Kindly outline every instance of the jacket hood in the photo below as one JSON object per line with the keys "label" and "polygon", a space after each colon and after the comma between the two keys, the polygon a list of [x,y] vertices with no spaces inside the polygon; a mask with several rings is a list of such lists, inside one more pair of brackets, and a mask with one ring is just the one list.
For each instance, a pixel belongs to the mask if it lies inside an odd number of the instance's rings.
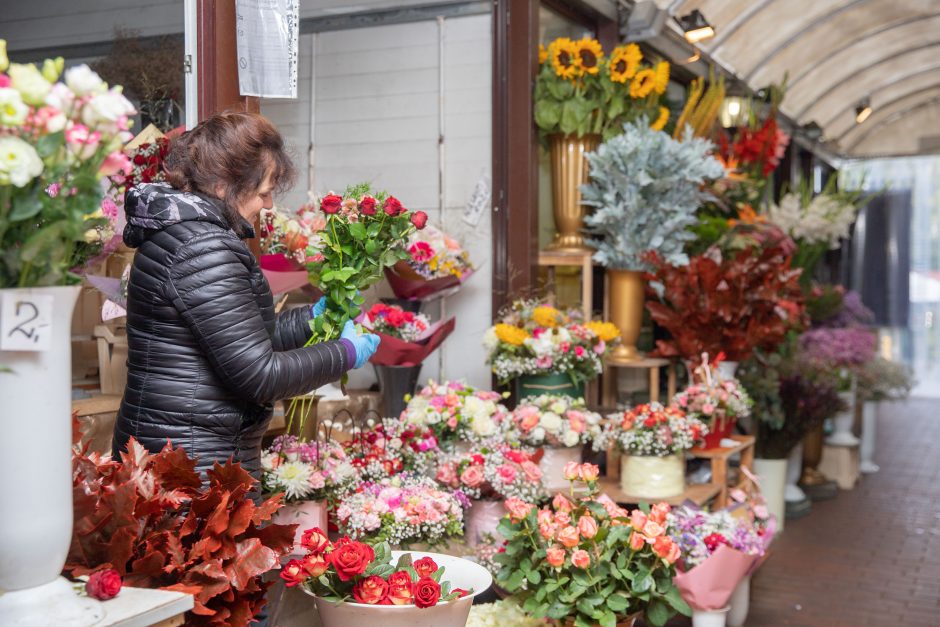
{"label": "jacket hood", "polygon": [[254,230],[247,221],[239,217],[239,223],[234,229],[226,218],[224,205],[220,200],[197,193],[180,191],[165,183],[142,183],[131,188],[126,192],[124,205],[127,221],[123,236],[125,244],[132,248],[139,247],[152,235],[174,224],[189,221],[211,222],[226,230],[232,230],[241,238],[254,237]]}

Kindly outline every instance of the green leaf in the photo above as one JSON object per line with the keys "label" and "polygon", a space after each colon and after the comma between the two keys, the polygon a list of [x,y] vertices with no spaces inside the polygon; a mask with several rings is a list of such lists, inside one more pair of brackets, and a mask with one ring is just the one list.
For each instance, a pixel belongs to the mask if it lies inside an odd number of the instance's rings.
{"label": "green leaf", "polygon": [[620,613],[626,610],[629,605],[629,601],[625,596],[620,593],[616,593],[606,598],[606,605],[608,609],[616,613]]}
{"label": "green leaf", "polygon": [[560,121],[562,113],[562,106],[559,102],[545,101],[537,101],[535,105],[534,112],[535,120],[538,127],[547,132],[554,131]]}
{"label": "green leaf", "polygon": [[514,592],[520,588],[525,578],[524,573],[520,570],[515,570],[506,582],[506,589],[510,592]]}
{"label": "green leaf", "polygon": [[367,233],[365,225],[360,222],[350,223],[349,231],[353,238],[359,241],[364,241],[367,237]]}
{"label": "green leaf", "polygon": [[16,222],[34,217],[42,210],[42,204],[35,194],[31,194],[23,197],[15,197],[13,200],[13,209],[9,216],[10,222]]}
{"label": "green leaf", "polygon": [[403,570],[412,565],[413,563],[412,554],[408,552],[401,554],[398,560],[396,565],[399,570]]}
{"label": "green leaf", "polygon": [[638,573],[632,584],[633,592],[640,593],[646,592],[653,588],[654,582],[652,575],[648,572],[642,572],[642,574]]}
{"label": "green leaf", "polygon": [[646,610],[646,620],[654,627],[662,627],[668,621],[672,614],[668,606],[659,599],[653,599],[648,606]]}
{"label": "green leaf", "polygon": [[681,596],[681,594],[676,586],[671,586],[666,591],[663,598],[678,612],[686,616],[691,616],[691,609],[690,607]]}
{"label": "green leaf", "polygon": [[541,582],[542,578],[539,572],[534,570],[532,570],[527,573],[526,577],[531,584],[536,585]]}
{"label": "green leaf", "polygon": [[604,611],[600,618],[600,627],[616,627],[617,620],[616,616],[613,612],[609,611]]}
{"label": "green leaf", "polygon": [[550,605],[545,615],[549,618],[561,620],[569,616],[573,609],[572,605],[557,600]]}
{"label": "green leaf", "polygon": [[445,571],[445,567],[441,566],[433,573],[432,572],[431,578],[436,582],[440,583],[442,577]]}
{"label": "green leaf", "polygon": [[592,604],[585,598],[580,598],[576,604],[578,611],[589,616],[594,619],[599,619],[602,613]]}
{"label": "green leaf", "polygon": [[64,131],[49,134],[42,137],[37,141],[35,147],[40,158],[44,159],[53,155],[65,143]]}

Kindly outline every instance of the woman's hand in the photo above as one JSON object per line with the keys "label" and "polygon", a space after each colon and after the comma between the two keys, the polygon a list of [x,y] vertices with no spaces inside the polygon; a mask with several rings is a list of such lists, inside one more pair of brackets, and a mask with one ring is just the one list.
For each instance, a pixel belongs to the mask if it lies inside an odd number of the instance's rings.
{"label": "woman's hand", "polygon": [[311,308],[311,314],[314,319],[319,317],[325,312],[326,308],[326,296],[322,296]]}
{"label": "woman's hand", "polygon": [[353,368],[357,369],[363,366],[368,359],[375,353],[380,343],[380,339],[377,335],[369,333],[359,334],[353,321],[349,320],[345,323],[340,337],[351,342],[355,350],[356,358]]}

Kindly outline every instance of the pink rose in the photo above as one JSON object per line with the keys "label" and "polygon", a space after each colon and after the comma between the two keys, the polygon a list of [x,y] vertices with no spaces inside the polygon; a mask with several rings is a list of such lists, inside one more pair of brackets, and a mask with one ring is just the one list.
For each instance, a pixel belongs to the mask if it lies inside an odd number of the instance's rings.
{"label": "pink rose", "polygon": [[702,412],[706,415],[711,415],[714,411],[715,409],[714,405],[713,405],[709,403],[705,403],[702,408]]}
{"label": "pink rose", "polygon": [[564,546],[568,548],[572,548],[578,545],[580,541],[580,535],[577,528],[569,525],[560,530],[557,535],[557,540]]}
{"label": "pink rose", "polygon": [[555,513],[554,518],[556,524],[561,525],[567,525],[571,522],[571,518],[569,513],[565,511],[559,511]]}
{"label": "pink rose", "polygon": [[460,481],[465,485],[472,488],[479,486],[484,480],[484,475],[482,467],[477,465],[470,465],[460,474]]}
{"label": "pink rose", "polygon": [[570,512],[572,508],[572,504],[563,494],[557,493],[553,498],[552,504],[553,508],[557,511]]}
{"label": "pink rose", "polygon": [[529,503],[527,503],[517,498],[512,498],[504,500],[504,505],[509,513],[510,517],[513,521],[520,521],[525,518],[528,514],[535,506]]}
{"label": "pink rose", "polygon": [[555,536],[556,527],[553,523],[549,522],[539,522],[539,532],[542,537],[546,540],[550,540]]}
{"label": "pink rose", "polygon": [[517,412],[517,421],[521,429],[526,432],[530,431],[538,425],[539,421],[539,411],[533,407],[526,407]]}
{"label": "pink rose", "polygon": [[588,515],[584,515],[578,521],[578,529],[582,537],[589,539],[593,538],[597,534],[598,528],[597,523],[593,517]]}
{"label": "pink rose", "polygon": [[541,356],[536,359],[536,364],[537,368],[542,369],[549,369],[553,366],[553,361],[551,357],[547,356]]}
{"label": "pink rose", "polygon": [[322,489],[325,485],[325,480],[323,475],[320,471],[316,471],[311,474],[308,482],[311,488],[315,490]]}
{"label": "pink rose", "polygon": [[576,356],[576,357],[581,358],[583,357],[585,353],[585,349],[581,346],[576,346],[574,351]]}
{"label": "pink rose", "polygon": [[501,464],[497,469],[497,473],[502,481],[507,484],[513,482],[516,477],[516,471],[511,465],[507,464]]}
{"label": "pink rose", "polygon": [[638,509],[634,509],[631,514],[631,523],[633,528],[637,531],[642,532],[648,520],[648,518],[645,513]]}
{"label": "pink rose", "polygon": [[557,568],[563,566],[565,559],[565,553],[564,549],[557,547],[553,547],[546,549],[546,560],[550,566]]}
{"label": "pink rose", "polygon": [[580,478],[580,465],[576,462],[570,461],[565,464],[563,471],[563,476],[566,480],[571,481],[576,480]]}
{"label": "pink rose", "polygon": [[641,549],[645,546],[645,540],[641,534],[635,531],[631,534],[629,542],[630,547],[633,551],[637,551]]}
{"label": "pink rose", "polygon": [[593,350],[595,354],[602,355],[606,352],[606,345],[604,341],[600,341],[594,345]]}
{"label": "pink rose", "polygon": [[649,517],[649,519],[660,525],[664,525],[666,521],[667,516],[671,510],[671,506],[667,503],[661,502],[652,506]]}
{"label": "pink rose", "polygon": [[579,473],[582,480],[586,482],[593,482],[597,480],[599,476],[599,467],[593,464],[585,463],[580,466]]}
{"label": "pink rose", "polygon": [[120,172],[126,175],[130,174],[132,167],[130,160],[122,151],[116,151],[111,153],[106,157],[99,170],[99,174],[103,176],[114,176]]}
{"label": "pink rose", "polygon": [[569,428],[574,432],[580,434],[584,432],[586,428],[586,420],[581,412],[570,411],[567,415],[569,422]]}
{"label": "pink rose", "polygon": [[446,485],[453,485],[457,480],[456,470],[455,469],[454,464],[448,463],[439,467],[436,477],[437,481]]}
{"label": "pink rose", "polygon": [[643,529],[643,534],[648,538],[657,538],[663,535],[665,531],[663,527],[650,519],[646,524]]}
{"label": "pink rose", "polygon": [[580,549],[573,551],[571,558],[572,563],[576,568],[586,569],[590,564],[590,557],[587,551]]}
{"label": "pink rose", "polygon": [[542,477],[542,473],[537,465],[530,461],[524,461],[521,465],[523,471],[528,481],[534,483],[540,481]]}

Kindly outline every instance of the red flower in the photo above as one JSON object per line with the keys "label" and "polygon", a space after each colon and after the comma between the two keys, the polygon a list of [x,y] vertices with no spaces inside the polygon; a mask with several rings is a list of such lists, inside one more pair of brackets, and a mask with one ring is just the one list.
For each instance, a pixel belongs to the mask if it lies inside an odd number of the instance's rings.
{"label": "red flower", "polygon": [[432,258],[434,254],[434,251],[428,243],[419,241],[412,245],[409,249],[409,253],[414,261],[418,263],[426,262]]}
{"label": "red flower", "polygon": [[351,540],[348,544],[334,545],[334,549],[330,554],[330,560],[338,576],[341,581],[348,581],[364,572],[375,557],[372,547],[363,543]]}
{"label": "red flower", "polygon": [[390,196],[383,202],[383,209],[386,214],[392,217],[399,215],[405,211],[399,200],[392,196]]}
{"label": "red flower", "polygon": [[411,215],[411,221],[414,226],[419,230],[424,229],[427,223],[428,217],[426,213],[422,211],[417,211]]}
{"label": "red flower", "polygon": [[707,549],[711,552],[713,552],[721,545],[728,545],[727,539],[721,534],[717,533],[713,533],[703,539]]}
{"label": "red flower", "polygon": [[423,557],[413,563],[413,567],[421,578],[429,577],[438,570],[438,566],[431,557]]}
{"label": "red flower", "polygon": [[326,572],[329,567],[329,563],[324,555],[311,553],[304,557],[302,562],[304,570],[312,577],[318,577]]}
{"label": "red flower", "polygon": [[85,588],[86,592],[89,596],[98,600],[108,600],[115,597],[121,589],[122,585],[122,578],[116,570],[112,569],[107,569],[92,573],[87,582]]}
{"label": "red flower", "polygon": [[353,596],[357,602],[367,604],[380,604],[387,598],[389,590],[389,584],[378,576],[374,575],[365,578],[357,582],[353,589]]}
{"label": "red flower", "polygon": [[339,212],[342,206],[343,197],[333,194],[329,194],[322,199],[321,204],[321,210],[327,214],[335,214]]}
{"label": "red flower", "polygon": [[294,587],[303,583],[310,575],[304,567],[303,562],[295,559],[288,562],[282,569],[279,576],[284,580],[287,587]]}
{"label": "red flower", "polygon": [[410,575],[405,571],[399,571],[389,576],[388,580],[389,588],[388,597],[392,604],[397,605],[410,605],[414,603],[413,585]]}
{"label": "red flower", "polygon": [[405,322],[404,312],[400,309],[396,308],[389,308],[384,317],[386,322],[391,326],[395,328],[401,327]]}
{"label": "red flower", "polygon": [[458,593],[459,597],[457,598],[462,598],[468,595],[470,591],[460,588],[453,588],[451,592],[454,593]]}
{"label": "red flower", "polygon": [[304,532],[301,538],[301,545],[310,551],[318,554],[324,552],[329,545],[329,541],[325,532],[320,527],[315,527],[309,529]]}
{"label": "red flower", "polygon": [[[435,606],[440,598],[440,585],[435,581],[429,577],[423,577],[414,584],[414,604],[419,608],[426,608]],[[421,558],[425,560],[430,558]]]}
{"label": "red flower", "polygon": [[364,196],[359,202],[359,210],[361,214],[366,215],[374,215],[376,212],[376,199],[371,196]]}

